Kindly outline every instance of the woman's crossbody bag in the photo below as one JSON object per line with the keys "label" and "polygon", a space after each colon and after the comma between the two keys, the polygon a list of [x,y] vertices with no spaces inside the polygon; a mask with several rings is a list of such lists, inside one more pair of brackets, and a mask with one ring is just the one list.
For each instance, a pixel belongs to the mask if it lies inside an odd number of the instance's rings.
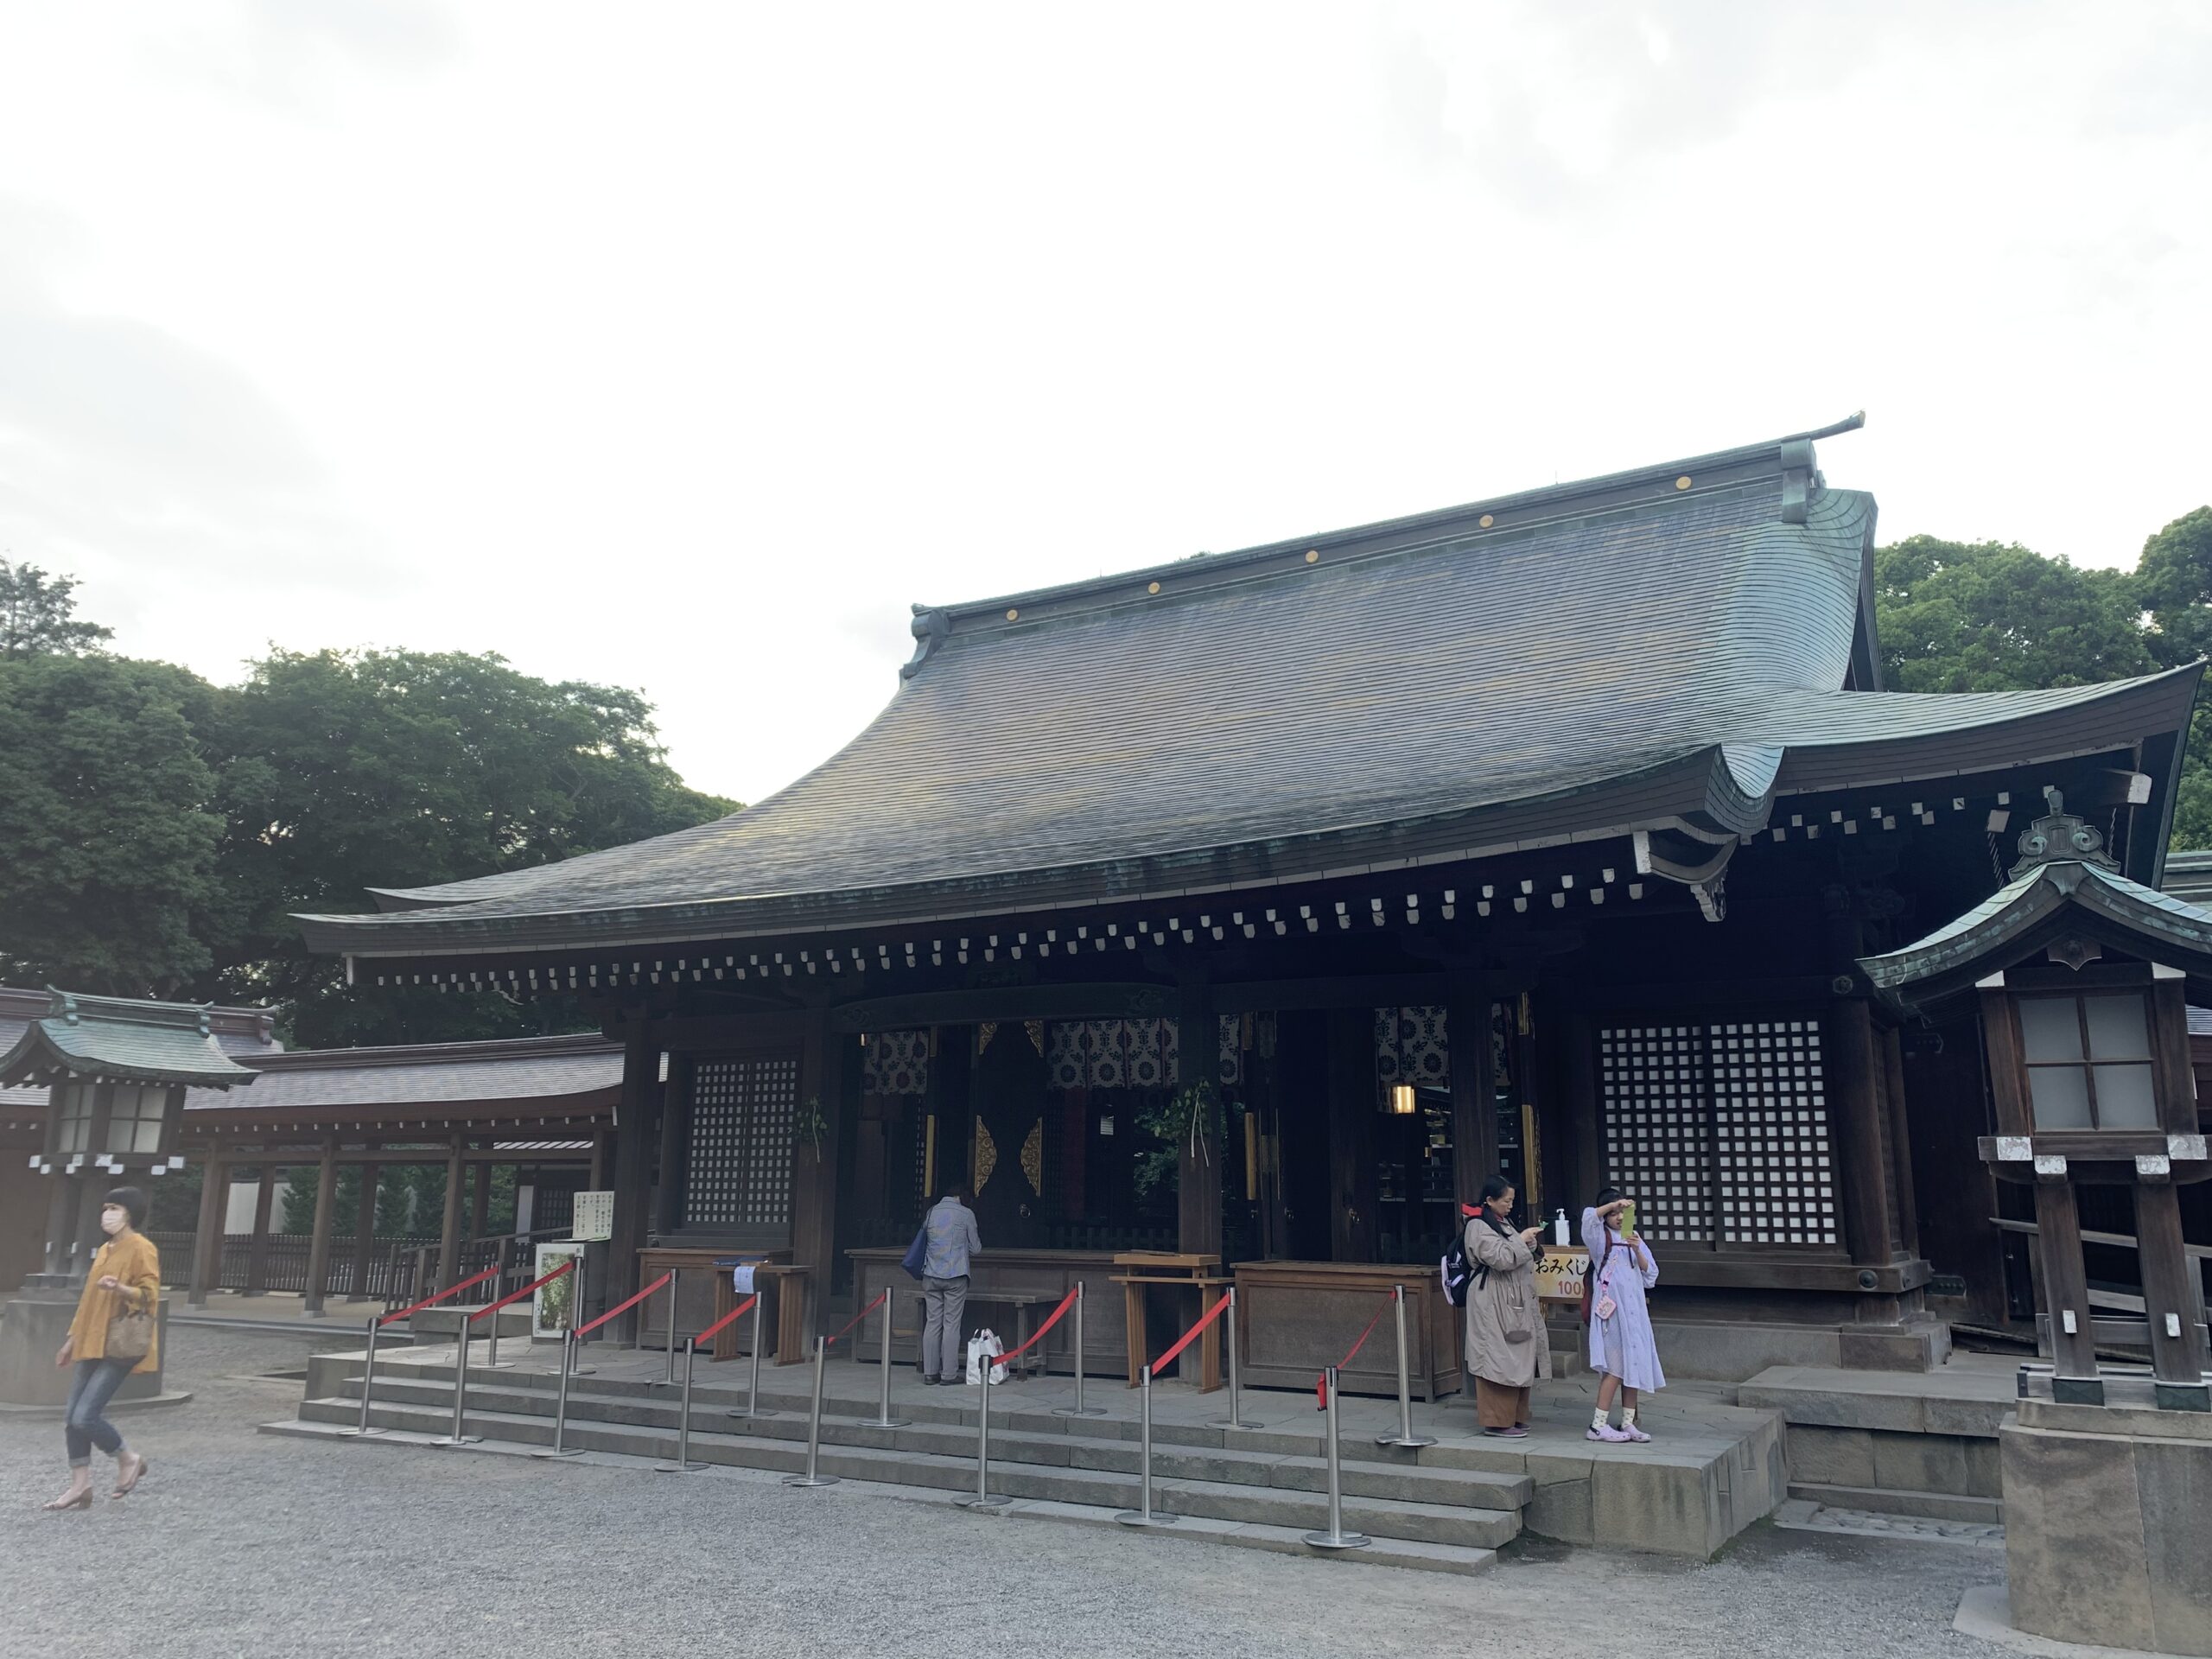
{"label": "woman's crossbody bag", "polygon": [[1599,1299],[1597,1290],[1615,1243],[1609,1230],[1605,1249],[1598,1264],[1586,1276],[1581,1302],[1581,1320],[1586,1327],[1592,1323],[1593,1310],[1597,1319],[1601,1321],[1611,1318],[1616,1309],[1613,1299],[1609,1295]]}

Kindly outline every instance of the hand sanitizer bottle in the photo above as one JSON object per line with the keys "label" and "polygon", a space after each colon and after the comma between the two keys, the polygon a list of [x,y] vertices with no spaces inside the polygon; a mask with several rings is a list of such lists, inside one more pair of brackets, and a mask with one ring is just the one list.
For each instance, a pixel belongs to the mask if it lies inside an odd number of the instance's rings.
{"label": "hand sanitizer bottle", "polygon": [[1565,1210],[1561,1208],[1557,1211],[1553,1226],[1554,1242],[1556,1246],[1563,1248],[1570,1243],[1569,1223]]}

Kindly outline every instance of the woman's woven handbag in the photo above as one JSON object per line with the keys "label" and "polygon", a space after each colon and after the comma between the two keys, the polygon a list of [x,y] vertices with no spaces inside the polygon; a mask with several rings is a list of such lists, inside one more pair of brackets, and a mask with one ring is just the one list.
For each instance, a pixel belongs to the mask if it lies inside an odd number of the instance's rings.
{"label": "woman's woven handbag", "polygon": [[152,1348],[156,1323],[151,1311],[128,1307],[110,1319],[104,1338],[105,1357],[136,1362],[144,1359]]}

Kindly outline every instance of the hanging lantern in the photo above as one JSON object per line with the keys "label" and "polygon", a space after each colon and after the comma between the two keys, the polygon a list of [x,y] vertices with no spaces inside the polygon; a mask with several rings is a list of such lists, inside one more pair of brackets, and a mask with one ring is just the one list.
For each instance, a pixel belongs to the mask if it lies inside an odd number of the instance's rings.
{"label": "hanging lantern", "polygon": [[1413,1115],[1416,1109],[1415,1090],[1412,1084],[1402,1082],[1394,1085],[1390,1092],[1390,1110],[1393,1115],[1406,1116]]}

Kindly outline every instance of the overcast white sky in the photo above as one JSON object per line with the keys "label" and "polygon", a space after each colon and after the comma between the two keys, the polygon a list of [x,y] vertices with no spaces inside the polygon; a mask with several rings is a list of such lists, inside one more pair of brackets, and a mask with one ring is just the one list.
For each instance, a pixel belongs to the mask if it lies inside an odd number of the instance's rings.
{"label": "overcast white sky", "polygon": [[0,556],[81,575],[85,611],[118,626],[118,646],[232,680],[265,645],[492,649],[532,672],[643,687],[690,781],[755,800],[826,757],[893,693],[912,601],[949,602],[1369,520],[1802,429],[1866,407],[1868,430],[1822,446],[1830,479],[1878,493],[1884,532],[2014,539],[2088,563],[2126,564],[2151,531],[2211,497],[2212,5],[2134,3],[1346,4],[695,5],[335,0],[85,5],[0,0]]}

